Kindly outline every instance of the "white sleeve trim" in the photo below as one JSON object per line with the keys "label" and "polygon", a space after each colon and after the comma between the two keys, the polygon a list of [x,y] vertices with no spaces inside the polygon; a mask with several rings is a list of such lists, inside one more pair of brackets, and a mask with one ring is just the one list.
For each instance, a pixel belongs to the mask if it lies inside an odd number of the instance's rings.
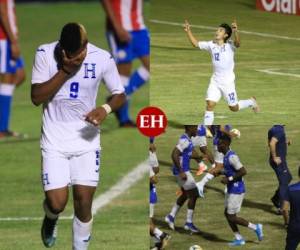
{"label": "white sleeve trim", "polygon": [[181,152],[183,152],[189,145],[189,141],[186,139],[180,139],[177,145],[176,146],[177,149]]}
{"label": "white sleeve trim", "polygon": [[229,161],[231,165],[236,169],[234,170],[238,170],[242,168],[243,166],[243,165],[240,161],[238,156],[236,155],[232,155],[229,157]]}

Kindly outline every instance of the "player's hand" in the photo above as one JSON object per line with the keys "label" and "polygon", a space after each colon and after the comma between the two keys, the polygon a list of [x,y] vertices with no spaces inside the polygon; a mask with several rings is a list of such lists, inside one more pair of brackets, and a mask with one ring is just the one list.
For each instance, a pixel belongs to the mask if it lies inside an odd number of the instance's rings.
{"label": "player's hand", "polygon": [[280,165],[281,163],[282,162],[280,157],[273,157],[273,161],[277,164],[275,165]]}
{"label": "player's hand", "polygon": [[130,33],[123,28],[124,27],[120,27],[116,29],[116,32],[117,36],[121,42],[125,42],[127,43],[131,41],[131,37]]}
{"label": "player's hand", "polygon": [[12,58],[16,60],[17,59],[20,57],[20,50],[19,45],[17,41],[11,43],[11,48]]}
{"label": "player's hand", "polygon": [[229,181],[227,177],[223,177],[221,180],[221,184],[222,182],[225,186],[226,185],[230,182]]}
{"label": "player's hand", "polygon": [[292,143],[290,139],[289,138],[286,142],[289,147]]}
{"label": "player's hand", "polygon": [[87,49],[86,48],[76,56],[72,58],[68,58],[65,51],[63,49],[62,52],[62,65],[63,69],[71,74],[73,74],[77,72],[80,69],[81,65],[85,58],[87,53]]}
{"label": "player's hand", "polygon": [[85,116],[85,120],[90,123],[96,126],[100,125],[105,119],[108,114],[107,114],[106,110],[102,107],[97,107],[99,108],[96,108],[90,112]]}
{"label": "player's hand", "polygon": [[187,21],[189,20],[185,20],[184,27],[184,31],[187,32],[191,30],[190,28],[191,26],[189,22]]}
{"label": "player's hand", "polygon": [[182,180],[186,181],[187,180],[187,176],[185,172],[180,172],[179,175]]}
{"label": "player's hand", "polygon": [[238,27],[236,19],[234,19],[233,23],[231,25],[233,32],[236,32],[238,29]]}

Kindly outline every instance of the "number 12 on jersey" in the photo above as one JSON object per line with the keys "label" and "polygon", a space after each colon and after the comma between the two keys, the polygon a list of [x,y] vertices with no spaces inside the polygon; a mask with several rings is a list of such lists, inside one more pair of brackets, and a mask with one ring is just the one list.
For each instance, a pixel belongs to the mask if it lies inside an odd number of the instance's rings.
{"label": "number 12 on jersey", "polygon": [[72,82],[70,85],[70,98],[76,98],[78,97],[79,87],[79,82]]}

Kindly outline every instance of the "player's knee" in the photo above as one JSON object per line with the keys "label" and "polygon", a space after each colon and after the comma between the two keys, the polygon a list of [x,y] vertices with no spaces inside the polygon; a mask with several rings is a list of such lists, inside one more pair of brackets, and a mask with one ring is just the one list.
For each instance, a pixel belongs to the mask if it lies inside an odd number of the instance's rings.
{"label": "player's knee", "polygon": [[66,204],[66,202],[62,200],[50,200],[49,202],[49,199],[47,203],[49,207],[49,208],[54,214],[58,214],[64,211]]}
{"label": "player's knee", "polygon": [[237,105],[233,106],[229,106],[229,109],[234,112],[240,111],[239,110],[239,106]]}

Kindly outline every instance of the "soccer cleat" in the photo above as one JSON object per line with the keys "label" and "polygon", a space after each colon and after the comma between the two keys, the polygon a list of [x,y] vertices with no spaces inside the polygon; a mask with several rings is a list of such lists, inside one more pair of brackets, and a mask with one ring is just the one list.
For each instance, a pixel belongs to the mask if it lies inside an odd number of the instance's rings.
{"label": "soccer cleat", "polygon": [[200,162],[198,166],[198,170],[196,174],[197,176],[201,176],[199,175],[204,174],[202,173],[208,169],[206,168],[208,168],[206,164],[202,162]]}
{"label": "soccer cleat", "polygon": [[259,241],[262,241],[263,239],[263,225],[262,224],[258,224],[257,223],[255,232]]}
{"label": "soccer cleat", "polygon": [[196,183],[196,188],[197,186],[198,192],[200,197],[204,198],[204,186],[201,181]]}
{"label": "soccer cleat", "polygon": [[240,240],[235,239],[235,240],[227,244],[230,246],[240,246],[245,245],[245,240],[244,239],[240,239]]}
{"label": "soccer cleat", "polygon": [[45,247],[49,248],[53,246],[54,246],[56,240],[57,234],[57,224],[58,218],[56,219],[50,219],[46,216],[45,215],[43,222],[41,230],[41,235],[43,243],[45,246]]}
{"label": "soccer cleat", "polygon": [[28,137],[28,135],[27,134],[23,134],[16,132],[11,131],[7,130],[9,131],[4,131],[0,132],[0,141],[2,140],[17,139],[27,139]]}
{"label": "soccer cleat", "polygon": [[170,229],[175,230],[175,223],[174,225],[175,218],[169,214],[165,217],[165,221],[168,225]]}
{"label": "soccer cleat", "polygon": [[120,127],[125,128],[136,128],[136,125],[133,121],[129,120],[129,121],[122,123],[119,124]]}
{"label": "soccer cleat", "polygon": [[167,245],[169,241],[171,238],[172,237],[168,234],[164,232],[163,232],[162,236],[160,238],[160,247],[157,249],[164,249]]}
{"label": "soccer cleat", "polygon": [[257,102],[256,97],[252,96],[254,97],[251,97],[251,99],[253,102],[254,103],[252,108],[255,113],[256,113],[260,112],[260,108]]}
{"label": "soccer cleat", "polygon": [[192,232],[193,233],[198,233],[201,231],[192,223],[190,223],[186,222],[184,226],[184,229]]}

